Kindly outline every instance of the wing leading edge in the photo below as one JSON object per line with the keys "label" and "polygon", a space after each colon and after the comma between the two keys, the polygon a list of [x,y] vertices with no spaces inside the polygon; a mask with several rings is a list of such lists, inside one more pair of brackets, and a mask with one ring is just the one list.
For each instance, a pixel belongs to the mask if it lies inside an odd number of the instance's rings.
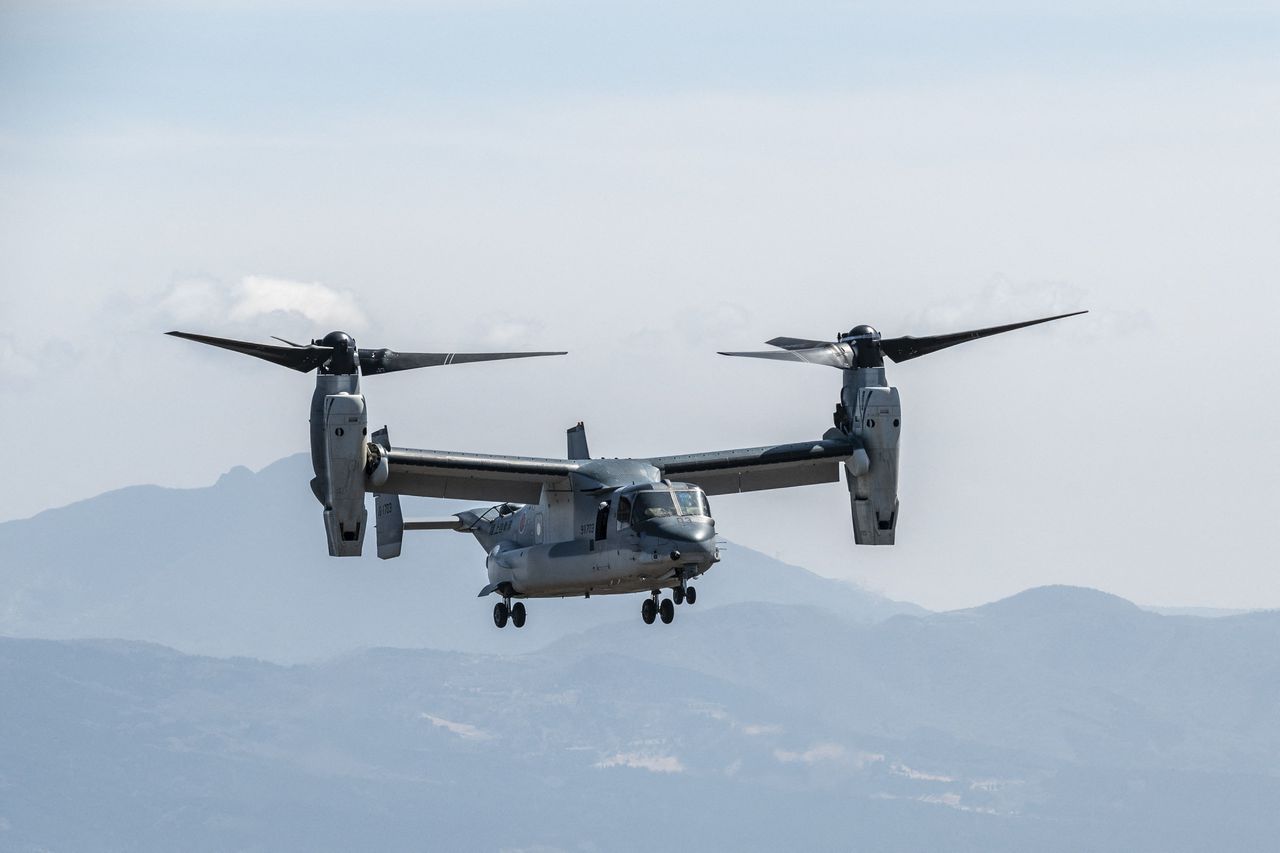
{"label": "wing leading edge", "polygon": [[579,468],[579,463],[567,460],[412,449],[392,449],[387,453],[388,479],[377,491],[408,495],[469,500],[523,503],[537,503],[544,484],[556,484],[568,489],[567,477]]}
{"label": "wing leading edge", "polygon": [[[388,478],[376,491],[384,493],[468,500],[522,503],[537,503],[545,485],[555,489],[570,489],[569,476],[579,471],[588,460],[568,460],[411,449],[387,450]],[[661,478],[696,484],[712,495],[838,482],[840,463],[854,454],[857,445],[845,439],[825,439],[807,442],[638,459],[658,469]]]}
{"label": "wing leading edge", "polygon": [[824,439],[818,441],[650,458],[649,463],[660,470],[664,479],[693,483],[711,495],[726,494],[834,482],[839,480],[840,463],[854,454],[857,446],[848,440]]}

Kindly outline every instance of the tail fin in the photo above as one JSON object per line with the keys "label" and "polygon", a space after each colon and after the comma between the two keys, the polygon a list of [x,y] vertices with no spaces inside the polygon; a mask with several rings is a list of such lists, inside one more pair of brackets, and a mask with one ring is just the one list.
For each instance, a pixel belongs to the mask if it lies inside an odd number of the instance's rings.
{"label": "tail fin", "polygon": [[567,458],[571,460],[583,460],[591,458],[589,451],[583,422],[578,422],[575,426],[567,430]]}

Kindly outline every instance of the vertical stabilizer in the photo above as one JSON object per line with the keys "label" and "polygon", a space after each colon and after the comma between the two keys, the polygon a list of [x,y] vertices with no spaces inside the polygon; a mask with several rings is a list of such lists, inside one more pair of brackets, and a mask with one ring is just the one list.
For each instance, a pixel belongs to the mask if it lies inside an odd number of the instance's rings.
{"label": "vertical stabilizer", "polygon": [[581,460],[590,459],[584,423],[579,421],[575,426],[567,430],[567,458],[571,460]]}

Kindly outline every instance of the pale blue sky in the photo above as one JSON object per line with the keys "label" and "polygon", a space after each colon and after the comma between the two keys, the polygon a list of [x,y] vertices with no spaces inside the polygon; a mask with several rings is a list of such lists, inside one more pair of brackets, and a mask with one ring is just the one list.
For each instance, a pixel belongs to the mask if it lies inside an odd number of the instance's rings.
{"label": "pale blue sky", "polygon": [[[1273,5],[1049,4],[916,5],[906,14],[889,4],[604,4],[492,2],[471,6],[256,4],[6,4],[0,7],[0,385],[8,401],[0,441],[14,449],[0,519],[18,517],[132,482],[202,485],[236,463],[259,467],[304,447],[308,382],[278,369],[182,346],[158,333],[175,326],[229,336],[305,338],[342,325],[366,344],[425,350],[518,346],[573,350],[557,365],[479,366],[369,381],[371,414],[403,445],[557,456],[566,426],[586,418],[594,451],[611,455],[672,453],[806,438],[825,429],[839,382],[834,371],[717,360],[714,350],[752,348],[773,335],[822,336],[867,321],[894,335],[946,331],[1089,307],[1088,319],[960,349],[891,369],[907,410],[899,547],[853,549],[844,485],[718,501],[723,534],[793,561],[932,606],[963,606],[1050,581],[1092,585],[1149,603],[1280,607],[1280,578],[1271,569],[1278,375],[1273,337],[1280,306],[1280,18]],[[273,312],[255,308],[273,280],[329,300]]]}
{"label": "pale blue sky", "polygon": [[246,126],[279,129],[323,117],[415,108],[414,99],[484,98],[505,101],[583,94],[664,93],[705,90],[787,92],[866,90],[946,79],[1004,76],[1072,77],[1212,66],[1216,63],[1274,59],[1280,22],[1274,10],[1163,4],[1060,4],[1010,4],[963,11],[964,4],[936,4],[902,12],[903,4],[836,3],[657,3],[541,2],[427,4],[435,9],[412,8],[412,4],[356,4],[351,8],[321,4],[207,4],[88,4],[8,3],[0,14],[0,64],[6,130],[60,130],[132,120],[187,121],[199,127]]}

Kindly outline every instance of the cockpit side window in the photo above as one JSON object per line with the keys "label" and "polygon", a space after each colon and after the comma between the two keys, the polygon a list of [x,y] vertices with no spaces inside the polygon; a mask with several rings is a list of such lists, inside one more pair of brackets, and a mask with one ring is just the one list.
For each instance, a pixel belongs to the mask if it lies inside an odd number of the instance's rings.
{"label": "cockpit side window", "polygon": [[618,527],[621,528],[628,526],[631,521],[632,504],[630,498],[623,496],[619,501],[616,515]]}

